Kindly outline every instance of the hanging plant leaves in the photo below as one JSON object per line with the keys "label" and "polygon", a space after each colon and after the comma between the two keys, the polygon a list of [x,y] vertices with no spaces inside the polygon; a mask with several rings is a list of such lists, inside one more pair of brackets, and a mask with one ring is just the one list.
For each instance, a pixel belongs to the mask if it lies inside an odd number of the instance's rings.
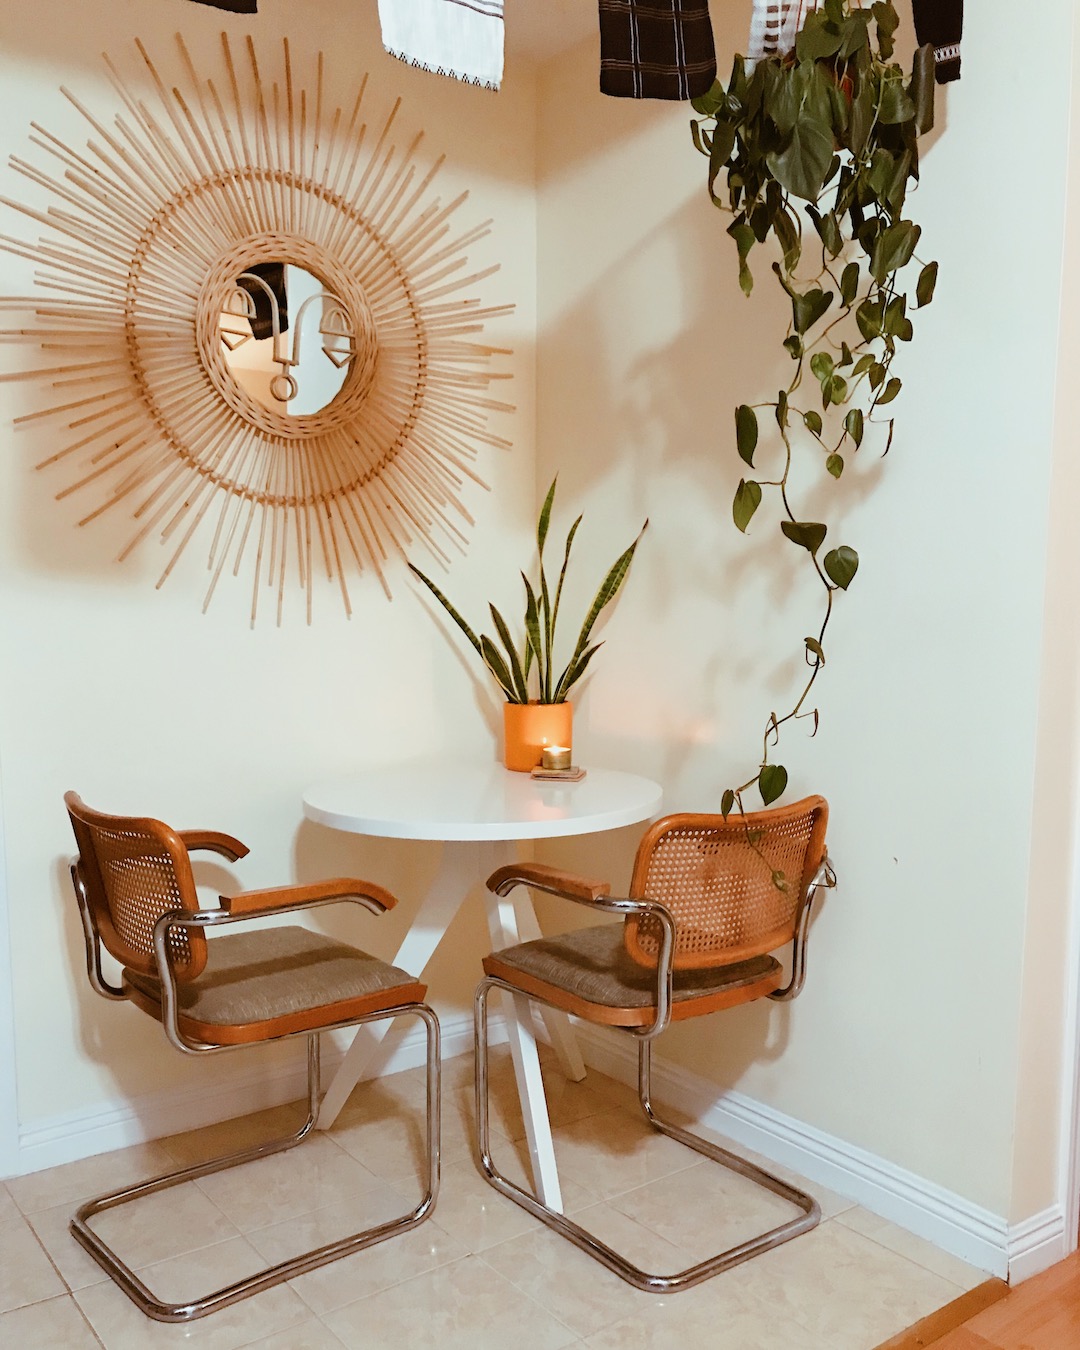
{"label": "hanging plant leaves", "polygon": [[812,555],[816,554],[827,533],[827,525],[817,522],[795,522],[784,519],[781,523],[781,530],[788,539],[809,551]]}
{"label": "hanging plant leaves", "polygon": [[805,333],[828,312],[834,298],[834,292],[825,292],[818,288],[813,288],[801,294],[792,293],[793,321],[796,332],[801,335]]}
{"label": "hanging plant leaves", "polygon": [[735,804],[735,794],[733,790],[728,789],[723,792],[721,803],[721,814],[726,819],[730,814]]}
{"label": "hanging plant leaves", "polygon": [[857,552],[852,548],[842,545],[826,554],[823,564],[824,570],[831,581],[841,589],[846,590],[858,570],[859,560]]}
{"label": "hanging plant leaves", "polygon": [[804,423],[808,430],[815,436],[820,437],[823,430],[823,420],[820,414],[814,410],[810,410],[804,414]]}
{"label": "hanging plant leaves", "polygon": [[761,768],[758,778],[758,787],[764,805],[768,806],[782,795],[787,786],[788,776],[786,768],[781,765],[766,765]]}
{"label": "hanging plant leaves", "polygon": [[826,467],[828,472],[835,478],[839,478],[843,472],[844,466],[844,459],[838,454],[834,453],[829,455],[826,461]]}
{"label": "hanging plant leaves", "polygon": [[749,466],[753,467],[753,457],[758,441],[759,434],[757,417],[753,408],[745,404],[738,407],[735,414],[737,445],[739,455]]}
{"label": "hanging plant leaves", "polygon": [[862,410],[858,408],[851,408],[847,414],[844,421],[845,430],[851,437],[857,447],[861,445],[864,433],[864,416]]}
{"label": "hanging plant leaves", "polygon": [[917,306],[921,308],[931,303],[935,291],[938,274],[938,263],[934,261],[925,265],[920,272],[916,290]]}
{"label": "hanging plant leaves", "polygon": [[734,499],[732,511],[734,522],[738,529],[745,533],[747,527],[761,502],[762,493],[760,485],[755,481],[740,480]]}

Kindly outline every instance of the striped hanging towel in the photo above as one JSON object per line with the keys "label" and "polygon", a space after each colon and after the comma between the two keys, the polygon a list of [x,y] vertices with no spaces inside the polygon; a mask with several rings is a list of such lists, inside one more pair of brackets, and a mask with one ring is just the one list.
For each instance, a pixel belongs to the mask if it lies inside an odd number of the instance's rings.
{"label": "striped hanging towel", "polygon": [[599,0],[601,63],[600,92],[617,97],[687,100],[706,93],[716,78],[716,61],[707,0]]}
{"label": "striped hanging towel", "polygon": [[237,13],[250,14],[257,13],[257,0],[196,0],[197,3],[207,4],[219,9]]}
{"label": "striped hanging towel", "polygon": [[503,0],[378,0],[383,44],[388,53],[406,63],[488,89],[498,90],[502,78],[504,41]]}
{"label": "striped hanging towel", "polygon": [[755,61],[779,54],[783,55],[793,50],[806,13],[820,7],[820,0],[754,0],[749,44],[747,56],[750,61]]}
{"label": "striped hanging towel", "polygon": [[934,47],[936,80],[939,84],[961,79],[961,43],[963,27],[963,0],[912,0],[917,40],[922,44],[929,43]]}

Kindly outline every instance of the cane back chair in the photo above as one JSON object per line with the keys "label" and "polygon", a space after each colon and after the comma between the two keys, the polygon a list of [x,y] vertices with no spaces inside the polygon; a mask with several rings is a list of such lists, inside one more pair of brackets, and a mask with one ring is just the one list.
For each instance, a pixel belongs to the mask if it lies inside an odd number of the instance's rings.
{"label": "cane back chair", "polygon": [[[659,1117],[651,1101],[651,1047],[667,1024],[729,1008],[763,997],[784,1001],[796,997],[804,985],[809,917],[818,889],[836,884],[825,850],[827,803],[813,796],[786,807],[733,815],[674,814],[652,825],[639,843],[628,898],[611,898],[608,885],[533,864],[513,864],[493,872],[486,885],[504,897],[521,884],[624,919],[522,944],[489,954],[476,995],[476,1086],[479,1165],[491,1185],[639,1289],[661,1293],[683,1290],[815,1227],[821,1209],[810,1196],[743,1159]],[[502,1175],[492,1161],[489,1128],[487,1003],[493,988],[537,1000],[593,1023],[622,1029],[637,1039],[639,1101],[654,1128],[791,1202],[799,1211],[797,1217],[673,1275],[648,1274],[581,1227]],[[792,943],[791,973],[787,980],[773,951]]]}
{"label": "cane back chair", "polygon": [[[438,1018],[424,1002],[426,987],[403,971],[353,947],[298,925],[251,928],[249,921],[349,900],[378,915],[394,907],[396,898],[371,882],[348,878],[221,896],[219,909],[200,909],[188,853],[205,849],[236,862],[250,851],[230,835],[206,831],[176,831],[158,820],[101,814],[70,792],[64,797],[79,850],[70,870],[83,924],[90,983],[105,998],[128,1001],[160,1022],[170,1043],[183,1053],[204,1055],[299,1035],[307,1037],[308,1114],[297,1132],[160,1176],[86,1202],[71,1219],[71,1233],[146,1315],[162,1322],[185,1322],[204,1316],[297,1275],[411,1229],[431,1215],[439,1187],[440,1043]],[[91,1217],[146,1195],[297,1146],[315,1127],[320,1101],[320,1032],[407,1014],[421,1018],[427,1033],[426,1157],[422,1199],[409,1213],[271,1266],[198,1299],[180,1303],[163,1303],[87,1222]],[[102,970],[102,948],[123,967],[119,985],[109,984]],[[235,925],[239,930],[207,937],[210,931]]]}

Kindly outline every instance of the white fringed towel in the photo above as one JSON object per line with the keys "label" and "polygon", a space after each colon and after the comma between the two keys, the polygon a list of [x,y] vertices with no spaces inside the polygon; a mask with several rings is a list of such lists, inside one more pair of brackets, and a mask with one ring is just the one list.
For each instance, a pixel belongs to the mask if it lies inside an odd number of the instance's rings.
{"label": "white fringed towel", "polygon": [[408,64],[497,91],[502,79],[504,41],[503,0],[378,0],[383,44],[388,53]]}
{"label": "white fringed towel", "polygon": [[793,49],[804,19],[807,13],[820,7],[820,0],[754,0],[749,44],[747,55],[749,60],[754,61],[778,54],[785,54]]}

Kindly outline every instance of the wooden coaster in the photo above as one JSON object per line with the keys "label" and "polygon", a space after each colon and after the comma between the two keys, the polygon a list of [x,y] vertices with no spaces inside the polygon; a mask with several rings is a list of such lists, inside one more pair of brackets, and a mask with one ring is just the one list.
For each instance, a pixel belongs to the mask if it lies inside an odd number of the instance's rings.
{"label": "wooden coaster", "polygon": [[531,771],[531,777],[536,779],[578,782],[586,776],[586,769],[576,766],[572,766],[568,769],[547,769],[537,765]]}

